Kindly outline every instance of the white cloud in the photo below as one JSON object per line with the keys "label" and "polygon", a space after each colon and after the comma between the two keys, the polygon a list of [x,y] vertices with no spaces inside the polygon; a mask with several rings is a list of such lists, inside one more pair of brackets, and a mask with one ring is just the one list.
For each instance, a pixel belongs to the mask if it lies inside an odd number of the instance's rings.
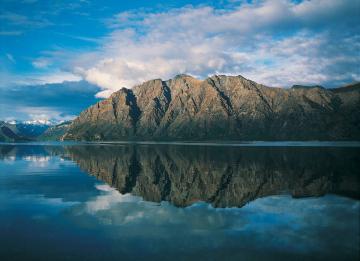
{"label": "white cloud", "polygon": [[102,185],[97,185],[95,186],[97,190],[102,191],[104,194],[98,196],[94,199],[86,203],[86,208],[89,213],[95,213],[99,211],[111,209],[110,208],[117,204],[127,202],[139,202],[141,198],[133,196],[129,194],[121,194],[115,189],[106,184],[100,184]]}
{"label": "white cloud", "polygon": [[14,111],[14,112],[28,115],[28,119],[30,119],[36,121],[44,120],[48,121],[52,120],[59,121],[66,121],[74,119],[77,115],[65,115],[60,110],[59,112],[57,108],[47,107],[22,106],[18,106]]}
{"label": "white cloud", "polygon": [[56,83],[61,83],[65,81],[79,81],[82,79],[79,76],[69,72],[60,71],[56,71],[51,73],[38,76],[35,80],[36,82],[36,84],[42,84],[49,83],[47,84]]}
{"label": "white cloud", "polygon": [[39,58],[35,59],[32,63],[32,65],[36,68],[40,69],[47,68],[50,64],[51,66],[51,61],[49,59],[43,58]]}
{"label": "white cloud", "polygon": [[340,84],[360,79],[360,73],[358,69],[359,60],[359,29],[356,11],[360,4],[355,1],[346,1],[334,0],[330,1],[314,0],[295,4],[289,1],[257,1],[253,4],[242,4],[237,8],[229,10],[219,10],[208,7],[195,7],[189,6],[157,13],[125,12],[117,15],[107,24],[114,31],[103,39],[103,44],[97,51],[81,55],[73,61],[74,71],[88,81],[102,87],[104,91],[97,95],[103,97],[122,87],[129,87],[153,78],[161,78],[166,79],[180,73],[187,73],[200,77],[218,73],[241,74],[256,81],[269,85],[288,86],[296,83],[311,84]]}

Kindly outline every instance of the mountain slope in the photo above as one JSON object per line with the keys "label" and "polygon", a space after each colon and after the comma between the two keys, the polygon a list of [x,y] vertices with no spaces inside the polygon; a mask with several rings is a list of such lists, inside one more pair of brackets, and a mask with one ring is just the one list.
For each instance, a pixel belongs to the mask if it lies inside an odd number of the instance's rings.
{"label": "mountain slope", "polygon": [[81,113],[73,122],[63,139],[86,140],[126,140],[130,139],[163,140],[301,140],[360,140],[360,84],[334,89],[326,89],[319,86],[310,87],[298,86],[288,89],[267,87],[239,76],[212,76],[202,81],[186,75],[180,75],[167,81],[159,79],[148,81],[131,89],[124,88],[112,94],[109,98],[97,103]]}
{"label": "mountain slope", "polygon": [[26,141],[30,141],[31,139],[21,134],[21,132],[16,128],[18,127],[14,124],[10,124],[3,121],[0,121],[0,142],[9,142]]}
{"label": "mountain slope", "polygon": [[47,124],[37,124],[22,122],[24,123],[18,123],[16,124],[16,128],[18,129],[22,136],[29,137],[27,138],[35,139],[44,133],[51,125]]}
{"label": "mountain slope", "polygon": [[44,141],[49,141],[60,140],[60,139],[66,132],[68,130],[71,123],[71,121],[66,121],[64,122],[63,122],[54,126],[49,127],[47,130],[37,137],[37,140]]}

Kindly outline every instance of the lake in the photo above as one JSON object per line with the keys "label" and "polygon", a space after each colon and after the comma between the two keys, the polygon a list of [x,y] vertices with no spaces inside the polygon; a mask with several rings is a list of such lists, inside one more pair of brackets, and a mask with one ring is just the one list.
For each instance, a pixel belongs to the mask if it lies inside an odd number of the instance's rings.
{"label": "lake", "polygon": [[0,144],[0,260],[7,260],[342,260],[359,260],[360,242],[359,228],[360,210],[360,146],[356,143],[297,142],[293,143],[272,142],[258,143],[237,144],[125,143],[98,143]]}

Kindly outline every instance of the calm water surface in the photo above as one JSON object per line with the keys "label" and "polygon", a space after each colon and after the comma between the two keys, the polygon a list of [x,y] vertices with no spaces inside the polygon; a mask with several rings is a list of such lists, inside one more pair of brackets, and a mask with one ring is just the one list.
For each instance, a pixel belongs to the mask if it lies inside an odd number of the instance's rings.
{"label": "calm water surface", "polygon": [[285,143],[247,144],[240,146],[219,146],[168,144],[0,144],[0,260],[359,260],[360,243],[359,228],[360,209],[359,194],[360,147],[336,143]]}

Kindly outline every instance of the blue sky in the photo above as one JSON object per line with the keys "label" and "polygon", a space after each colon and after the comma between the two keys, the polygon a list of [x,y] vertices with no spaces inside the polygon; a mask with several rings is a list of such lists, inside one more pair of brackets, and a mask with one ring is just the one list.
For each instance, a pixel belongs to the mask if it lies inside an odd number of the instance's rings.
{"label": "blue sky", "polygon": [[[272,86],[288,87],[294,84],[320,84],[326,87],[335,87],[360,80],[359,64],[360,60],[360,1],[346,0],[323,0],[301,1],[280,0],[252,1],[188,1],[184,0],[170,1],[109,1],[87,0],[80,1],[0,0],[0,119],[21,119],[40,118],[69,119],[99,98],[103,98],[122,87],[129,87],[153,78],[170,78],[179,73],[186,73],[202,78],[215,74],[242,75],[258,82]],[[72,85],[65,81],[82,81],[78,84]],[[49,92],[58,99],[48,99]],[[23,97],[32,97],[31,101]],[[41,86],[46,86],[45,92]]]}

